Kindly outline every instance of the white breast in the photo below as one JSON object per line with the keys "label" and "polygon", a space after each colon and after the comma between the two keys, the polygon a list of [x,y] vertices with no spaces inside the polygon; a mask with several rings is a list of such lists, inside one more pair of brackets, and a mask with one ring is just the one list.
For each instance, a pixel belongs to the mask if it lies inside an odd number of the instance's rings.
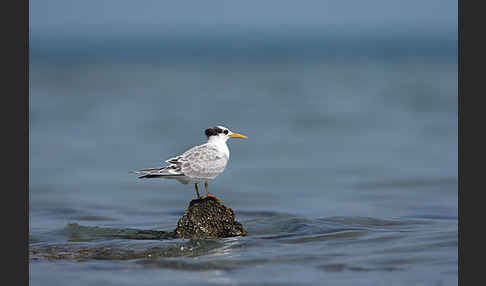
{"label": "white breast", "polygon": [[213,136],[208,140],[208,144],[212,145],[213,146],[219,151],[223,153],[229,160],[229,156],[230,154],[229,149],[226,143],[226,140],[223,138],[217,136]]}

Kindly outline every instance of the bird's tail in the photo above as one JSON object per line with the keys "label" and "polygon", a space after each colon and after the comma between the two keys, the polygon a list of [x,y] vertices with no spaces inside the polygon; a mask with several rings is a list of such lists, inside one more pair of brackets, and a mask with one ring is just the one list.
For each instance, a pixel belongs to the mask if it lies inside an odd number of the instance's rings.
{"label": "bird's tail", "polygon": [[162,177],[169,178],[183,176],[183,174],[179,173],[175,167],[176,166],[166,166],[168,167],[155,168],[141,169],[143,170],[130,171],[129,173],[141,174],[143,176],[137,177],[140,178],[149,178]]}

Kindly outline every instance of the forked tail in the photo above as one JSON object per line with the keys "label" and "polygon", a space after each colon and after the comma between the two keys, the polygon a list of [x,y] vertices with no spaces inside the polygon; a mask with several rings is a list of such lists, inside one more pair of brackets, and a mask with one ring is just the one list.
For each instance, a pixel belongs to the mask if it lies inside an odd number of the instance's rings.
{"label": "forked tail", "polygon": [[143,176],[137,177],[140,178],[154,178],[158,177],[171,178],[183,176],[183,175],[184,174],[180,173],[180,169],[175,165],[165,166],[167,167],[145,169],[134,171],[130,171],[129,173],[141,174]]}

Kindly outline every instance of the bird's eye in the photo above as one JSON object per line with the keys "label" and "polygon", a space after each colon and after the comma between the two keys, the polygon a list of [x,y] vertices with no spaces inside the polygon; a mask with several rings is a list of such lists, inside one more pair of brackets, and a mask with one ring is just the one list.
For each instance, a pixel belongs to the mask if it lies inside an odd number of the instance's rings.
{"label": "bird's eye", "polygon": [[228,134],[229,131],[228,130],[224,130],[224,134]]}

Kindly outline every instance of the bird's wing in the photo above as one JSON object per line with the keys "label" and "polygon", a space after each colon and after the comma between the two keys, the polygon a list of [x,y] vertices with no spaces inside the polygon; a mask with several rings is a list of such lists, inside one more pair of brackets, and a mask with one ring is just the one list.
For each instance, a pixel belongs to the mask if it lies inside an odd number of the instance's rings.
{"label": "bird's wing", "polygon": [[182,155],[181,155],[169,159],[164,162],[169,163],[169,165],[163,167],[143,169],[135,171],[131,171],[130,173],[143,174],[141,175],[145,175],[140,178],[145,177],[162,177],[160,176],[167,177],[182,176],[184,175],[181,169],[182,162],[178,160],[182,158]]}
{"label": "bird's wing", "polygon": [[142,177],[167,177],[186,176],[196,178],[211,179],[223,172],[228,161],[228,157],[217,149],[209,144],[205,144],[197,146],[190,149],[181,155],[169,159],[164,161],[170,165],[158,168],[152,168],[133,171],[132,173],[142,174]]}
{"label": "bird's wing", "polygon": [[168,160],[168,161],[181,167],[181,172],[186,176],[198,178],[204,178],[211,179],[223,172],[228,161],[228,157],[213,146],[208,144],[204,144],[191,148],[182,155]]}

